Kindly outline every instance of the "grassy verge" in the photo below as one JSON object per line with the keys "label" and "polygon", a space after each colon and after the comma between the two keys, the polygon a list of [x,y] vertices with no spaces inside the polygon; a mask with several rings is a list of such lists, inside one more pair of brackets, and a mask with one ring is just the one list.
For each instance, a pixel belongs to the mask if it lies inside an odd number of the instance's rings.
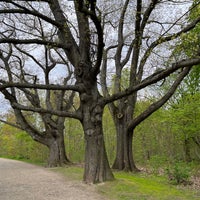
{"label": "grassy verge", "polygon": [[165,177],[161,176],[150,175],[138,174],[132,174],[120,172],[116,173],[115,174],[116,180],[112,182],[108,182],[98,188],[101,193],[105,195],[110,199],[121,200],[183,200],[200,199],[200,191],[190,190],[186,187],[182,187],[169,184],[167,179]]}
{"label": "grassy verge", "polygon": [[47,164],[43,162],[35,160],[26,159],[24,158],[20,158],[8,156],[0,156],[0,158],[11,159],[12,160],[16,160],[24,162],[31,164],[42,166],[46,166]]}
{"label": "grassy verge", "polygon": [[[142,173],[136,174],[121,172],[114,172],[116,179],[117,180],[97,185],[97,191],[104,196],[109,200],[183,200],[200,199],[200,191],[192,190],[187,187],[181,186],[171,185],[168,181],[164,176],[149,175]],[[83,169],[79,167],[68,167],[66,168],[54,168],[53,170],[62,174],[67,177],[68,180],[75,180],[82,181]]]}

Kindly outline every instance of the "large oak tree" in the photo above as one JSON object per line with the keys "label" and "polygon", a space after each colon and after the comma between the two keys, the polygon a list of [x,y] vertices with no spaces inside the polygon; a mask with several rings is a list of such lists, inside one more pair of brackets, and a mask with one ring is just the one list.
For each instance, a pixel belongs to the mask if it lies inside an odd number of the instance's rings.
{"label": "large oak tree", "polygon": [[[169,57],[170,53],[174,47],[173,42],[174,41],[180,40],[180,37],[193,29],[199,21],[199,18],[197,14],[188,24],[186,17],[189,12],[196,9],[197,5],[195,4],[191,7],[189,11],[186,9],[180,12],[180,8],[187,2],[169,1],[161,1],[157,0],[149,1],[143,1],[139,0],[134,2],[127,0],[123,4],[119,4],[120,12],[118,12],[118,20],[110,18],[110,27],[115,33],[115,37],[110,45],[106,46],[104,54],[101,75],[102,90],[105,97],[107,97],[115,93],[120,93],[125,87],[133,88],[142,83],[145,76],[149,79],[153,78],[156,74],[160,74],[166,70],[172,63],[177,61],[174,56],[171,56],[171,60],[169,62]],[[113,165],[113,169],[132,171],[136,171],[138,170],[135,164],[133,155],[132,142],[135,128],[144,120],[163,105],[173,94],[183,79],[189,73],[189,68],[182,68],[179,73],[179,74],[170,85],[167,91],[158,99],[140,113],[136,115],[135,111],[137,102],[141,98],[138,94],[143,94],[147,92],[136,90],[131,94],[109,104],[109,109],[113,118],[116,129],[117,139],[117,145],[116,156]],[[109,85],[106,76],[109,70],[109,63],[114,63],[113,89],[109,90]],[[169,10],[172,12],[176,12],[177,15],[170,16]],[[149,97],[150,99],[151,88],[148,88]],[[198,54],[193,50],[193,56]],[[165,85],[160,82],[160,88]],[[187,24],[184,27],[183,23]],[[152,77],[152,72],[155,72]]]}
{"label": "large oak tree", "polygon": [[[16,88],[12,88],[9,90],[5,89],[1,91],[9,102],[14,112],[16,120],[16,123],[7,122],[2,120],[3,122],[19,128],[26,131],[34,140],[48,147],[49,151],[48,166],[51,167],[61,166],[69,163],[70,162],[66,155],[64,141],[65,117],[61,116],[56,116],[50,113],[41,111],[45,109],[51,110],[55,107],[58,111],[69,110],[71,107],[71,103],[74,97],[74,93],[68,95],[63,91],[56,91],[52,92],[48,89],[45,93],[35,89],[31,89],[21,88],[20,90]],[[42,77],[47,87],[50,83],[50,73],[61,61],[59,62],[55,60],[48,61],[49,57],[49,51],[45,48],[45,56],[41,58],[46,61],[46,64],[36,59],[34,55],[29,54],[17,46],[13,47],[9,44],[9,48],[2,50],[0,57],[2,74],[4,75],[4,82],[32,83],[37,83]],[[31,69],[26,70],[26,66],[31,61],[27,57],[31,59],[38,73],[34,75]],[[66,83],[71,76],[70,72],[61,82]],[[38,110],[37,114],[32,113],[32,107]]]}

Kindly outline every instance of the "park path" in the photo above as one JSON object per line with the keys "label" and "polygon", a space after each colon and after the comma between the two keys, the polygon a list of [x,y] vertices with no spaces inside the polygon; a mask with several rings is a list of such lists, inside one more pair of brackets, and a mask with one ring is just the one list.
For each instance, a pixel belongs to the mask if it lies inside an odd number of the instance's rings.
{"label": "park path", "polygon": [[68,180],[63,176],[59,173],[53,172],[49,169],[37,166],[22,162],[8,159],[0,158],[0,200],[103,200],[104,198],[95,192],[95,185],[87,185],[78,181],[74,181]]}

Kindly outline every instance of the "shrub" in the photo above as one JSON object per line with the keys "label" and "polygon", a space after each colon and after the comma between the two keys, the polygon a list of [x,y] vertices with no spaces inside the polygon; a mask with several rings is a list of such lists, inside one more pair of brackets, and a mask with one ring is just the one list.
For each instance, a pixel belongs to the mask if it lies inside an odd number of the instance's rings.
{"label": "shrub", "polygon": [[190,168],[186,166],[182,163],[176,163],[171,167],[167,168],[166,171],[169,181],[175,184],[183,184],[185,185],[190,184],[189,177],[190,179]]}

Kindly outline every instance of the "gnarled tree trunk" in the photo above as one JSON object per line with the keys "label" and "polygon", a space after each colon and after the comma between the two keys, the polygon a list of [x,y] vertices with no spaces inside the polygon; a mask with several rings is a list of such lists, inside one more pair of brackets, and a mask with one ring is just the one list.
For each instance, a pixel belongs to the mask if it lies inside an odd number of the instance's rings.
{"label": "gnarled tree trunk", "polygon": [[[127,129],[127,124],[125,120],[124,119],[118,119],[117,118],[118,122],[115,123],[116,129],[117,141],[116,152],[116,156],[112,167],[113,169],[129,171],[135,171],[135,172],[139,171],[135,164],[133,154],[132,141],[133,143],[133,133],[129,133]],[[119,120],[121,121],[120,123]]]}
{"label": "gnarled tree trunk", "polygon": [[[133,114],[134,110],[134,104],[136,96],[134,96],[134,95],[126,99],[126,98],[119,100],[119,102],[118,107],[111,106],[109,107],[115,124],[116,132],[116,138],[117,142],[116,151],[116,156],[112,167],[113,169],[129,171],[135,171],[135,172],[139,171],[135,164],[133,154],[132,141],[133,143],[133,132],[129,132],[128,130],[128,126],[132,119]],[[127,102],[129,102],[130,100],[131,104]],[[132,106],[127,106],[130,104]]]}
{"label": "gnarled tree trunk", "polygon": [[[64,138],[63,133],[59,133],[58,131],[58,134],[53,135],[52,133],[51,136],[47,141],[47,146],[49,150],[48,165],[48,167],[53,167],[62,166],[70,163],[69,159],[67,158],[65,149]],[[55,133],[55,130],[54,131]]]}
{"label": "gnarled tree trunk", "polygon": [[124,157],[125,147],[125,143],[126,137],[125,139],[126,134],[125,133],[123,119],[119,119],[117,118],[113,121],[115,122],[116,132],[116,156],[113,164],[112,167],[114,169],[120,170],[124,170],[125,166],[124,158],[125,156]]}
{"label": "gnarled tree trunk", "polygon": [[35,128],[31,125],[29,123],[24,116],[20,110],[16,109],[14,109],[18,124],[20,125],[22,129],[26,131],[32,138],[34,140],[48,147],[49,151],[48,166],[50,167],[54,167],[61,166],[67,164],[71,163],[70,162],[66,155],[64,140],[64,123],[65,119],[60,117],[57,121],[57,122],[56,126],[51,126],[47,117],[43,117],[43,121],[45,125],[45,130],[42,134],[39,130]]}
{"label": "gnarled tree trunk", "polygon": [[93,89],[84,93],[80,95],[81,99],[81,103],[82,115],[83,117],[81,122],[84,130],[85,140],[85,162],[84,181],[87,183],[96,183],[114,179],[108,160],[105,148],[104,138],[103,134],[102,123],[103,109],[104,105],[101,104],[101,97],[93,83]]}
{"label": "gnarled tree trunk", "polygon": [[84,137],[86,138],[85,163],[84,180],[87,183],[95,183],[102,182],[115,179],[114,178],[114,177],[111,170],[109,165],[108,160],[105,149],[103,134],[98,131],[99,130],[92,129],[89,131],[95,132],[94,135]]}

